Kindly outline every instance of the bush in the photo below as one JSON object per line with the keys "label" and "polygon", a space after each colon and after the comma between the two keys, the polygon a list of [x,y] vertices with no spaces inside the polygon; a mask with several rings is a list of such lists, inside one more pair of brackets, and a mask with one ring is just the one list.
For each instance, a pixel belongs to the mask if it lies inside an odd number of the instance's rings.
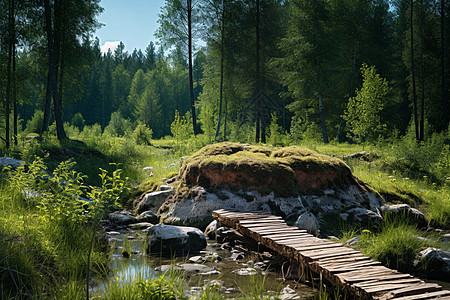
{"label": "bush", "polygon": [[85,121],[81,113],[76,113],[72,118],[71,124],[79,129],[80,131],[83,130],[83,129],[85,125]]}
{"label": "bush", "polygon": [[43,111],[37,109],[31,119],[27,121],[26,125],[25,134],[34,133],[40,133],[41,128],[43,123],[44,114]]}
{"label": "bush", "polygon": [[139,122],[134,131],[133,132],[133,137],[137,145],[151,145],[151,141],[153,133],[152,129],[151,129],[146,125],[140,122]]}
{"label": "bush", "polygon": [[105,133],[110,135],[119,137],[124,136],[127,132],[131,131],[131,121],[122,117],[119,111],[116,111],[111,114],[110,122],[109,123],[106,127],[104,131]]}

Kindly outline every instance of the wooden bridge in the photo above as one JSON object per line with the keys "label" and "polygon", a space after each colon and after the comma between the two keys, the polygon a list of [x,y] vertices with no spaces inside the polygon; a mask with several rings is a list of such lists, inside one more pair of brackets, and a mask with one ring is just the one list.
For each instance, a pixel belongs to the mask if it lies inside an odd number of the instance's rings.
{"label": "wooden bridge", "polygon": [[450,300],[450,291],[444,290],[438,284],[425,282],[408,274],[401,273],[383,266],[378,262],[370,259],[358,251],[335,242],[315,237],[305,231],[293,226],[288,226],[282,218],[262,212],[243,212],[221,209],[213,212],[213,217],[224,225],[232,228],[244,235],[296,262],[303,271],[310,270],[318,274],[345,294],[353,298],[368,299],[392,299],[401,300],[424,299],[433,299]]}

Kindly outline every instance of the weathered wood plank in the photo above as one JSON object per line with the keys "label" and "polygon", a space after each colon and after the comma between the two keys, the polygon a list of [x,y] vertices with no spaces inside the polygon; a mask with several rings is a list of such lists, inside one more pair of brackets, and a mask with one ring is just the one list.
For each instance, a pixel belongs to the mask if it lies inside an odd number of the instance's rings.
{"label": "weathered wood plank", "polygon": [[438,298],[439,300],[450,299],[450,291],[446,290],[442,290],[444,291],[439,291],[426,293],[410,296],[395,298],[397,300],[416,300],[423,299],[423,300],[427,299]]}
{"label": "weathered wood plank", "polygon": [[409,296],[426,293],[438,291],[442,290],[442,287],[437,284],[431,283],[422,283],[424,284],[419,284],[391,291],[379,297],[376,298],[382,300],[397,298],[400,297]]}

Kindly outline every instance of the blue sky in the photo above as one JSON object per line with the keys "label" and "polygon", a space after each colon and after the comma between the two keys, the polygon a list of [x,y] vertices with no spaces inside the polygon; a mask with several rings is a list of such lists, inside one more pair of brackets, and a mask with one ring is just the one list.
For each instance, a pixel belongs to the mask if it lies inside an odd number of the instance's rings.
{"label": "blue sky", "polygon": [[103,51],[107,52],[109,46],[112,50],[122,41],[125,45],[125,51],[132,52],[135,48],[144,51],[151,40],[156,43],[156,39],[154,33],[158,26],[157,20],[160,9],[164,4],[165,0],[102,0],[100,4],[104,9],[104,12],[98,17],[98,21],[104,25],[93,34],[98,37]]}

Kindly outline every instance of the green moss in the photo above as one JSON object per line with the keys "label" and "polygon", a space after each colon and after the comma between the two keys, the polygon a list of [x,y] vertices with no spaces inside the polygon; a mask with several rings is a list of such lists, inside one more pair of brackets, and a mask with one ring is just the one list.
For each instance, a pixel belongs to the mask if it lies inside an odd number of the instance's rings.
{"label": "green moss", "polygon": [[265,193],[272,191],[279,195],[294,195],[302,191],[343,185],[354,181],[349,167],[342,161],[313,151],[306,148],[293,146],[274,150],[269,147],[245,145],[227,142],[207,146],[199,150],[186,160],[180,171],[180,177],[185,184],[192,186],[199,185],[207,187],[212,186],[221,186],[241,188],[257,189]]}

